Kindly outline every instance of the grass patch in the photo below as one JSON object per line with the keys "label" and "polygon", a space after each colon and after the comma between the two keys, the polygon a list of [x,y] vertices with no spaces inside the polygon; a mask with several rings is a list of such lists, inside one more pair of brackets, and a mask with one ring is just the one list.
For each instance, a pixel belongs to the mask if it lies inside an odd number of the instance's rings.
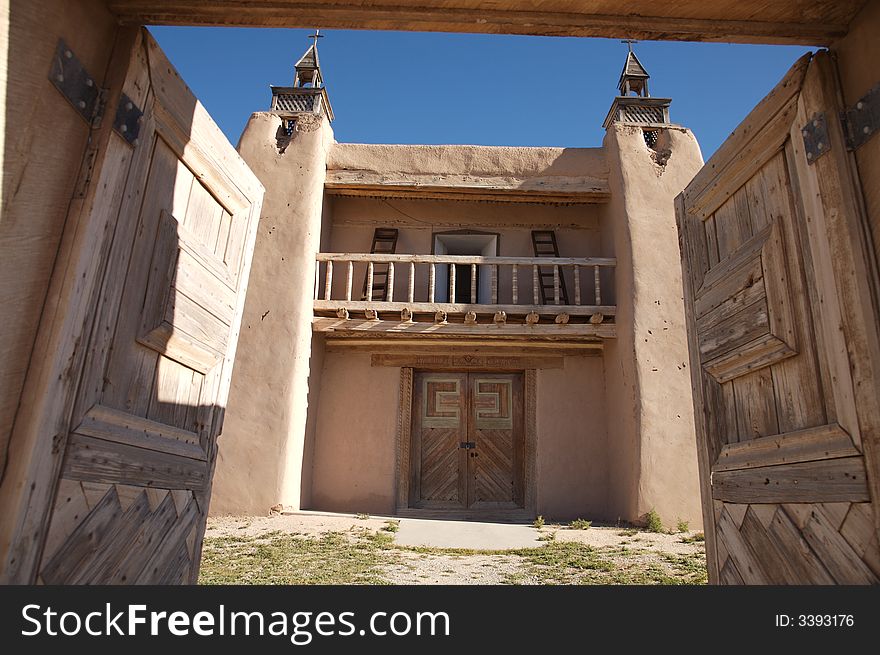
{"label": "grass patch", "polygon": [[689,522],[681,519],[678,519],[676,526],[676,531],[679,533],[685,533],[689,531]]}
{"label": "grass patch", "polygon": [[391,533],[396,533],[399,529],[400,521],[396,520],[387,520],[384,525],[381,529],[386,532]]}
{"label": "grass patch", "polygon": [[580,530],[585,530],[590,528],[593,522],[579,518],[571,521],[570,526],[571,529]]}
{"label": "grass patch", "polygon": [[650,532],[659,533],[664,532],[663,523],[658,513],[652,508],[646,515],[645,522],[646,520],[646,530]]}
{"label": "grass patch", "polygon": [[617,536],[626,537],[630,537],[638,534],[638,529],[627,528],[629,529],[624,529],[617,532]]}
{"label": "grass patch", "polygon": [[544,527],[545,523],[544,519],[542,515],[540,515],[534,520],[533,525],[533,527],[540,530]]}
{"label": "grass patch", "polygon": [[687,536],[683,536],[680,541],[683,543],[697,543],[705,541],[705,536],[703,532],[699,532],[692,535]]}
{"label": "grass patch", "polygon": [[357,513],[355,516],[356,519],[361,520],[366,520],[370,519],[370,515],[365,513]]}
{"label": "grass patch", "polygon": [[331,532],[318,537],[303,537],[275,531],[256,538],[231,536],[206,538],[203,550],[202,564],[199,579],[199,584],[386,584],[380,568],[389,561],[388,552],[393,539],[390,535],[364,531],[351,537],[342,532]]}

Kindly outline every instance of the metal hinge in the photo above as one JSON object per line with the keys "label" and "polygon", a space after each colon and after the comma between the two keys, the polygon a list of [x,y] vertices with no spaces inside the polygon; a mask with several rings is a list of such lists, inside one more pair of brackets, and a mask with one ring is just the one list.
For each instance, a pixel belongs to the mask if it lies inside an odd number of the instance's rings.
{"label": "metal hinge", "polygon": [[141,125],[143,121],[143,112],[124,92],[120,98],[113,126],[119,135],[129,144],[136,147],[138,144],[138,139]]}
{"label": "metal hinge", "polygon": [[51,64],[48,78],[89,125],[95,128],[95,120],[100,121],[101,101],[101,93],[95,80],[88,72],[73,52],[63,40],[59,39]]}
{"label": "metal hinge", "polygon": [[824,113],[816,113],[805,126],[801,128],[804,144],[805,153],[808,163],[812,164],[820,157],[830,150],[830,146],[826,118]]}
{"label": "metal hinge", "polygon": [[880,129],[880,84],[877,84],[863,97],[850,108],[840,114],[846,141],[847,150],[854,150],[861,146],[875,133]]}

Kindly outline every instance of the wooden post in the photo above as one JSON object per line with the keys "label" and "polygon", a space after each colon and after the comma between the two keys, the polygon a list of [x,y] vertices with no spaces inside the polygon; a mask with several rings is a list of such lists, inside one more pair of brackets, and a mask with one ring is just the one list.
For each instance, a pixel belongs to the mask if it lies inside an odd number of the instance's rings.
{"label": "wooden post", "polygon": [[412,303],[414,300],[414,289],[415,267],[415,263],[411,262],[409,266],[408,289],[408,295],[407,293],[408,302]]}
{"label": "wooden post", "polygon": [[470,288],[471,286],[470,300],[471,304],[476,304],[477,300],[477,268],[476,264],[471,264],[471,271]]}
{"label": "wooden post", "polygon": [[449,303],[455,303],[455,296],[456,274],[456,268],[455,264],[449,264]]}
{"label": "wooden post", "polygon": [[496,264],[491,267],[492,274],[491,283],[491,304],[498,304],[498,270],[499,268]]}
{"label": "wooden post", "polygon": [[580,305],[581,303],[580,274],[580,269],[579,265],[574,265],[574,281],[575,305]]}
{"label": "wooden post", "polygon": [[388,265],[388,269],[386,279],[386,289],[385,300],[388,302],[393,302],[394,278],[395,274],[394,263],[389,261]]}
{"label": "wooden post", "polygon": [[346,300],[351,301],[352,288],[353,272],[353,261],[348,261],[347,271],[346,290]]}
{"label": "wooden post", "polygon": [[553,270],[554,297],[554,305],[560,305],[560,275],[558,266],[554,265]]}
{"label": "wooden post", "polygon": [[429,284],[428,303],[435,303],[435,264],[431,263],[429,267]]}
{"label": "wooden post", "polygon": [[594,276],[595,298],[595,304],[600,307],[601,304],[600,278],[600,266],[594,266]]}
{"label": "wooden post", "polygon": [[372,261],[368,262],[367,273],[366,297],[367,302],[372,300],[373,274],[374,276],[374,265]]}
{"label": "wooden post", "polygon": [[329,260],[326,264],[325,286],[324,295],[324,300],[331,300],[332,281],[333,275],[333,262]]}
{"label": "wooden post", "polygon": [[512,304],[518,304],[518,267],[515,263],[512,267]]}
{"label": "wooden post", "polygon": [[534,305],[539,305],[539,270],[537,265],[533,265],[533,297]]}

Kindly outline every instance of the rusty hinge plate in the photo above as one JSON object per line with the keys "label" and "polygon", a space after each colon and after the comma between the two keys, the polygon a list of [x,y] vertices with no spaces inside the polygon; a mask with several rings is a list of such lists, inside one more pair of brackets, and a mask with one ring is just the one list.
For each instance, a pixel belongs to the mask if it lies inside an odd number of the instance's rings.
{"label": "rusty hinge plate", "polygon": [[63,40],[59,39],[52,61],[48,78],[84,119],[91,124],[98,114],[100,93],[96,81],[85,69],[80,61]]}
{"label": "rusty hinge plate", "polygon": [[113,126],[117,133],[132,146],[137,146],[140,129],[142,122],[143,112],[127,95],[123,93],[120,98]]}
{"label": "rusty hinge plate", "polygon": [[880,84],[876,84],[868,93],[842,114],[842,118],[848,149],[854,150],[862,145],[876,132],[880,129]]}
{"label": "rusty hinge plate", "polygon": [[801,130],[804,142],[805,153],[808,163],[813,163],[820,157],[830,150],[829,138],[826,118],[824,113],[816,113],[810,120]]}

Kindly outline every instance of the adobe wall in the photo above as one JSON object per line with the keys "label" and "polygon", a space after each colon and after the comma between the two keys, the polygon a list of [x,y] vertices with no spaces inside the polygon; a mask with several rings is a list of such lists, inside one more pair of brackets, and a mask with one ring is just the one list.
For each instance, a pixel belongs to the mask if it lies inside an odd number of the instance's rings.
{"label": "adobe wall", "polygon": [[[880,59],[880,39],[876,38],[880,30],[880,2],[868,2],[851,24],[849,34],[832,47],[837,56],[845,107],[850,108],[880,81],[880,70],[877,63]],[[872,233],[874,252],[880,263],[880,181],[880,137],[875,135],[854,152],[861,180],[867,214]]]}
{"label": "adobe wall", "polygon": [[[369,354],[330,352],[325,353],[312,470],[311,509],[350,513],[393,514],[395,510],[396,484],[396,437],[399,402],[400,367],[371,367]],[[548,517],[563,519],[582,518],[613,519],[607,508],[607,441],[602,357],[592,356],[565,357],[565,369],[539,370],[537,377],[537,443],[536,466],[538,513]]]}
{"label": "adobe wall", "polygon": [[282,153],[277,146],[281,118],[268,112],[253,114],[239,142],[239,152],[266,188],[224,428],[221,436],[211,503],[211,514],[264,514],[276,503],[298,510],[301,502],[303,457],[306,447],[308,400],[318,401],[310,389],[320,368],[310,363],[312,338],[311,324],[314,283],[314,256],[320,247],[324,175],[327,149],[332,141],[332,131],[325,119],[315,131],[295,132],[292,141]]}
{"label": "adobe wall", "polygon": [[609,422],[609,492],[613,510],[623,519],[635,520],[654,508],[668,526],[680,518],[688,521],[692,527],[702,525],[691,388],[690,382],[678,242],[673,200],[702,166],[702,155],[693,133],[683,128],[664,129],[656,150],[664,154],[660,164],[646,145],[640,128],[612,125],[603,140],[609,159],[612,202],[606,206],[613,245],[619,263],[616,279],[618,304],[618,339],[607,341],[605,353],[607,412],[615,419]]}

